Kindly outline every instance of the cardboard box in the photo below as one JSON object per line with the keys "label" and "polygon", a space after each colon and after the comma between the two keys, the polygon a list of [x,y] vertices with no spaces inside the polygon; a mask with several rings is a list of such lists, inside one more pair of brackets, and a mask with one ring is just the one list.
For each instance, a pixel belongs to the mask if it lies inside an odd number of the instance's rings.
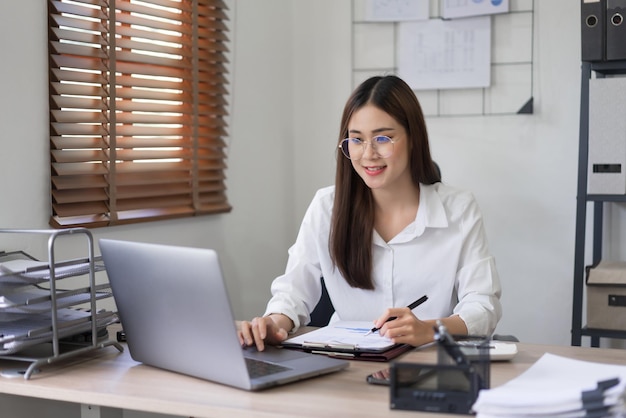
{"label": "cardboard box", "polygon": [[606,261],[601,261],[596,267],[588,269],[587,278],[587,327],[616,330],[626,330],[626,262]]}

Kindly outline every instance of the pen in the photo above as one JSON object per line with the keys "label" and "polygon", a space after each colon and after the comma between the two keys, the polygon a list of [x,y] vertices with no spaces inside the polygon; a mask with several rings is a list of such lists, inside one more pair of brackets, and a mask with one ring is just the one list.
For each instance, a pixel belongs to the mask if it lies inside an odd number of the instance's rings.
{"label": "pen", "polygon": [[[411,310],[415,309],[417,307],[423,303],[428,299],[427,295],[423,296],[407,306]],[[381,328],[373,327],[369,332],[365,334],[366,336],[379,330]],[[397,319],[397,318],[398,317],[394,316],[389,318],[384,322],[388,322]]]}

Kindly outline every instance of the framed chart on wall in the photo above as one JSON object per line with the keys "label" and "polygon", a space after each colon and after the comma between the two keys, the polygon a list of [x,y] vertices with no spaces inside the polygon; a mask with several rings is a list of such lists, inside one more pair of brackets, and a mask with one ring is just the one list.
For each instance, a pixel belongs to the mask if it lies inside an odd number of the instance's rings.
{"label": "framed chart on wall", "polygon": [[[354,87],[372,75],[396,74],[406,80],[414,89],[422,105],[425,115],[431,117],[533,114],[533,58],[534,0],[424,0],[417,2],[413,0],[352,0],[352,79]],[[464,7],[478,7],[483,2],[495,7],[507,7],[504,11],[472,16],[470,12],[463,16],[454,13]]]}

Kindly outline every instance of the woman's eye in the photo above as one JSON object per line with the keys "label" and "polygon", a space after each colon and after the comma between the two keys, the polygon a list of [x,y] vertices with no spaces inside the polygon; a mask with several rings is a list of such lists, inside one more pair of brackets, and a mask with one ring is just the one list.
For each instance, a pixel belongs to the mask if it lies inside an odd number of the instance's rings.
{"label": "woman's eye", "polygon": [[391,142],[391,140],[389,137],[383,136],[378,136],[374,138],[374,139],[377,144],[385,144]]}
{"label": "woman's eye", "polygon": [[364,142],[360,139],[356,138],[350,138],[350,142],[354,144],[359,145],[363,143]]}

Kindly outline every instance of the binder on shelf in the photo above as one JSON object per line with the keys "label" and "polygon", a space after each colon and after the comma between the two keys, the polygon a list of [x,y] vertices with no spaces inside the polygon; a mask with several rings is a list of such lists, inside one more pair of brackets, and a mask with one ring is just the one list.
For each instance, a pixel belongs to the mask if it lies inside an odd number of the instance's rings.
{"label": "binder on shelf", "polygon": [[626,59],[626,24],[625,20],[626,16],[626,0],[606,0],[606,60],[619,60]]}
{"label": "binder on shelf", "polygon": [[582,61],[602,61],[605,59],[606,21],[606,10],[607,12],[606,0],[581,0],[581,55]]}
{"label": "binder on shelf", "polygon": [[589,80],[589,139],[588,168],[588,194],[622,195],[626,194],[626,117],[626,78],[620,77],[613,78],[597,78]]}

